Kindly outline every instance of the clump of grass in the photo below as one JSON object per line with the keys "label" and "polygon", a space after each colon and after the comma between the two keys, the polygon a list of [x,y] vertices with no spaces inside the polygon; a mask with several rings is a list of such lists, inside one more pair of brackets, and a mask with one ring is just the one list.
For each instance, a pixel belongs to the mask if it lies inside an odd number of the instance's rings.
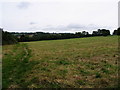
{"label": "clump of grass", "polygon": [[38,77],[33,77],[31,80],[32,83],[40,82],[37,80],[39,80]]}
{"label": "clump of grass", "polygon": [[97,78],[101,78],[103,76],[101,74],[97,72],[95,76]]}
{"label": "clump of grass", "polygon": [[58,74],[63,76],[67,74],[68,72],[68,70],[66,69],[62,70],[58,70]]}
{"label": "clump of grass", "polygon": [[71,63],[69,61],[65,60],[60,60],[56,61],[57,64],[62,65],[69,65]]}
{"label": "clump of grass", "polygon": [[85,75],[87,75],[91,73],[83,69],[78,70],[80,71],[80,74]]}
{"label": "clump of grass", "polygon": [[54,82],[50,82],[44,81],[43,87],[46,88],[46,87],[51,88],[60,88],[62,86],[58,83]]}
{"label": "clump of grass", "polygon": [[103,73],[110,74],[111,72],[105,68],[103,68],[101,69]]}
{"label": "clump of grass", "polygon": [[84,80],[77,80],[77,83],[80,85],[85,85],[86,84]]}
{"label": "clump of grass", "polygon": [[44,67],[43,67],[39,70],[46,71],[50,71],[48,68]]}

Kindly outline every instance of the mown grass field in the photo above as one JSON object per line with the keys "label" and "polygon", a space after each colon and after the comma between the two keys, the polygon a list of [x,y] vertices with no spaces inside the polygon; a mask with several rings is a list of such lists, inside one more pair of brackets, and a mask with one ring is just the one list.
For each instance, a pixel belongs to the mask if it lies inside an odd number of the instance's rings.
{"label": "mown grass field", "polygon": [[72,39],[58,40],[44,41],[28,42],[22,43],[15,45],[9,45],[3,46],[3,87],[6,88],[20,88],[24,87],[31,88],[113,88],[118,87],[118,36],[108,36],[106,37],[96,37],[82,38]]}

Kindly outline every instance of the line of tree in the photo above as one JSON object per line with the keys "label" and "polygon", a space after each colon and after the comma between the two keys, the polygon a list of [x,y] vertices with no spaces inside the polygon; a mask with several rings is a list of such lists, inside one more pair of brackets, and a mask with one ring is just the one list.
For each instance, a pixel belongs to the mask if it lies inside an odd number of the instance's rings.
{"label": "line of tree", "polygon": [[24,34],[20,36],[19,40],[20,42],[29,41],[34,41],[47,40],[52,40],[61,39],[65,39],[76,38],[85,37],[86,36],[87,37],[91,35],[85,33],[89,33],[84,31],[82,33],[80,32],[73,34],[75,33],[49,33],[37,32],[31,36],[29,35],[31,34],[25,34],[27,35]]}
{"label": "line of tree", "polygon": [[[92,34],[89,34],[89,33],[85,31],[73,33],[47,33],[41,32],[29,33],[25,33],[11,32],[7,32],[3,31],[4,30],[0,28],[0,31],[2,31],[2,42],[3,45],[8,44],[14,44],[18,42],[24,42],[33,41],[48,40],[64,39],[77,38],[87,37],[98,36],[106,36],[110,35],[110,30],[102,29],[98,29],[98,31],[93,31]],[[116,29],[118,30],[114,30],[113,35],[120,35],[120,28]]]}
{"label": "line of tree", "polygon": [[[20,37],[18,33],[18,36],[19,37],[18,41],[21,42],[35,41],[46,40],[50,40],[63,39],[78,38],[86,37],[99,36],[106,36],[110,35],[110,31],[105,29],[98,29],[98,31],[93,31],[92,35],[91,33],[90,35],[89,33],[85,31],[73,33],[46,33],[42,32],[30,33],[20,33]],[[15,36],[15,33],[14,34]]]}

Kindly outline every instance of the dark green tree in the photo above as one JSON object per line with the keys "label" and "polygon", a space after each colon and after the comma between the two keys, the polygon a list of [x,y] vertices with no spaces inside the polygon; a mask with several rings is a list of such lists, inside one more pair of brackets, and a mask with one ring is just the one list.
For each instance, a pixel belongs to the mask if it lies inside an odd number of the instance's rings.
{"label": "dark green tree", "polygon": [[13,35],[8,32],[5,31],[5,33],[2,29],[2,45],[10,44],[14,44],[18,43],[17,38]]}
{"label": "dark green tree", "polygon": [[113,35],[120,35],[120,27],[116,30],[114,30]]}

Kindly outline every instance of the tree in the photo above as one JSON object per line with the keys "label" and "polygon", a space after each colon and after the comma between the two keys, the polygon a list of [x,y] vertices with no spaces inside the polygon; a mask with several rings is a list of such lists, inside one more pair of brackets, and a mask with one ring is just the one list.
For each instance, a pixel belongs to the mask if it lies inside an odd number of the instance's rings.
{"label": "tree", "polygon": [[3,29],[1,27],[0,29],[0,45],[2,45],[2,33]]}
{"label": "tree", "polygon": [[85,36],[89,36],[89,33],[85,31],[82,31],[82,35]]}
{"label": "tree", "polygon": [[30,39],[28,35],[21,35],[19,41],[21,42],[25,42],[30,41]]}
{"label": "tree", "polygon": [[102,30],[98,29],[98,34],[104,36],[106,36],[110,35],[110,31],[105,29],[100,29]]}
{"label": "tree", "polygon": [[93,31],[92,35],[94,36],[98,36],[98,34],[99,36],[98,31]]}
{"label": "tree", "polygon": [[114,30],[113,35],[120,35],[120,27],[116,30]]}
{"label": "tree", "polygon": [[98,31],[93,31],[92,35],[95,36],[106,36],[110,35],[110,31],[105,29],[98,29]]}
{"label": "tree", "polygon": [[2,31],[2,45],[11,44],[16,44],[18,42],[16,37],[11,34],[8,32],[6,32]]}

